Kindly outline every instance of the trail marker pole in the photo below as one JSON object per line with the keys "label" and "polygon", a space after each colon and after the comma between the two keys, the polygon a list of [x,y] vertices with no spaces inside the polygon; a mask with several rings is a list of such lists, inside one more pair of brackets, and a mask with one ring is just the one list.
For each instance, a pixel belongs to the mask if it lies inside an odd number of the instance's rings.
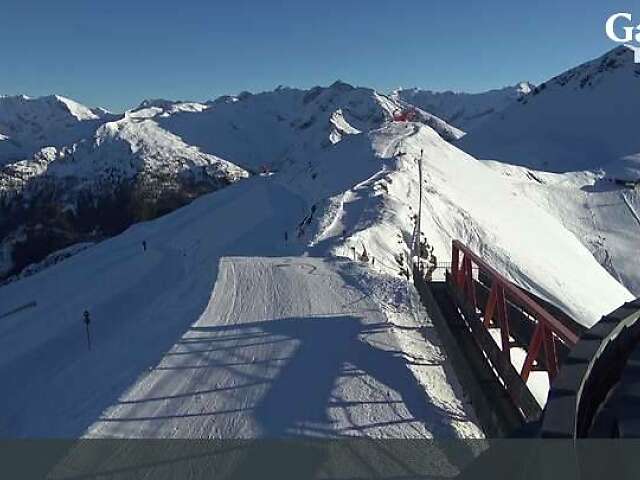
{"label": "trail marker pole", "polygon": [[89,311],[85,310],[83,315],[84,321],[86,327],[86,331],[88,348],[89,352],[91,349],[91,343],[89,326],[90,322],[90,316]]}

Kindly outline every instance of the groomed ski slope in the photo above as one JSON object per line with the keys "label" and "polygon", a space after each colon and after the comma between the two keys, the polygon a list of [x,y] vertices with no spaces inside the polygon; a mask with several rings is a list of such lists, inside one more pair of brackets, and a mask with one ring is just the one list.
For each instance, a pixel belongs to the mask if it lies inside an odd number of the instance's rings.
{"label": "groomed ski slope", "polygon": [[[293,227],[304,211],[303,202],[269,177],[256,177],[200,199],[186,207],[150,223],[138,224],[125,232],[42,272],[0,289],[0,305],[17,306],[36,300],[37,306],[4,318],[0,326],[0,376],[5,393],[0,399],[2,437],[155,436],[230,438],[306,434],[379,436],[383,437],[480,436],[480,432],[438,345],[438,336],[405,281],[338,260],[277,257],[302,253],[300,244],[285,244],[282,232]],[[88,352],[82,315],[85,308],[91,312],[92,350]],[[143,253],[141,241],[147,240],[148,250]]]}
{"label": "groomed ski slope", "polygon": [[329,260],[306,257],[279,257],[271,258],[225,257],[220,261],[218,278],[211,298],[204,312],[154,368],[140,380],[88,430],[91,437],[232,438],[278,437],[294,435],[315,436],[355,436],[413,438],[476,436],[480,434],[455,397],[442,354],[418,336],[416,342],[428,348],[413,355],[405,351],[399,337],[403,329],[414,330],[418,325],[393,325],[375,299],[378,292],[368,291],[357,284],[362,272],[347,260]]}

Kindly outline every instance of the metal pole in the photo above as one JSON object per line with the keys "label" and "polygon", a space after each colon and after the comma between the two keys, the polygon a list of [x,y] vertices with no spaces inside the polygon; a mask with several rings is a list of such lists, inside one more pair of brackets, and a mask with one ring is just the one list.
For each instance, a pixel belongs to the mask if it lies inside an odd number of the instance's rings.
{"label": "metal pole", "polygon": [[418,256],[418,260],[420,263],[420,247],[421,225],[421,221],[422,199],[423,195],[422,191],[423,189],[422,166],[423,155],[423,151],[421,148],[420,157],[418,162],[419,176],[419,199],[417,223],[416,227],[417,231],[415,249],[414,255]]}

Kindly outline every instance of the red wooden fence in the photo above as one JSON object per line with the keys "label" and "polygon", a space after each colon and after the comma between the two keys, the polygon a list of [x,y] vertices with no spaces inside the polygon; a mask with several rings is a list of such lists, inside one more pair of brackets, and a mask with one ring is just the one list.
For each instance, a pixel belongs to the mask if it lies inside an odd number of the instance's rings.
{"label": "red wooden fence", "polygon": [[[526,382],[537,358],[543,353],[547,371],[551,382],[559,370],[559,365],[556,342],[560,341],[571,347],[577,343],[580,336],[552,315],[522,290],[504,277],[462,243],[454,239],[452,247],[451,277],[455,287],[462,295],[474,312],[480,311],[484,313],[483,326],[488,329],[492,325],[500,328],[501,348],[502,353],[510,361],[510,327],[507,302],[517,305],[525,311],[536,323],[529,345],[524,346],[527,352],[520,374],[522,380]],[[490,280],[491,288],[486,305],[479,307],[474,277],[476,271]]]}

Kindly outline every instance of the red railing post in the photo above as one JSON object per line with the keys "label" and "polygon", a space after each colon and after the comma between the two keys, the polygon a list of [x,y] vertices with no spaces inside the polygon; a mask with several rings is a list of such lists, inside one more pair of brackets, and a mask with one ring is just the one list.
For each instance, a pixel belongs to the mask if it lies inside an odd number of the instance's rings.
{"label": "red railing post", "polygon": [[452,254],[451,271],[452,279],[454,284],[458,285],[457,280],[458,282],[459,259],[459,249],[455,240],[452,245]]}
{"label": "red railing post", "polygon": [[491,281],[491,287],[484,311],[483,325],[487,328],[496,323],[500,330],[501,353],[510,361],[510,323],[508,313],[508,302],[512,303],[535,320],[535,328],[527,349],[527,354],[520,373],[521,378],[526,382],[529,377],[535,362],[539,360],[541,348],[544,348],[544,362],[551,381],[556,375],[559,368],[556,340],[560,340],[570,347],[579,341],[577,333],[555,318],[521,289],[513,284],[465,246],[455,239],[452,243],[452,260],[451,271],[453,284],[467,303],[477,311],[477,293],[473,275],[474,263],[482,275]]}
{"label": "red railing post", "polygon": [[461,257],[461,263],[459,266],[457,274],[456,283],[459,289],[461,289],[463,294],[465,293],[464,288],[465,275],[466,259],[466,255],[463,251]]}
{"label": "red railing post", "polygon": [[492,322],[497,300],[497,280],[492,280],[492,285],[484,312],[484,325],[486,328],[490,327]]}
{"label": "red railing post", "polygon": [[462,289],[464,295],[467,302],[470,300],[469,281],[469,275],[468,273],[470,261],[467,255],[463,255],[462,265],[462,269],[460,275],[460,285]]}
{"label": "red railing post", "polygon": [[510,361],[511,358],[510,353],[510,336],[508,316],[504,287],[500,281],[497,288],[497,298],[496,305],[501,337],[502,351]]}
{"label": "red railing post", "polygon": [[521,372],[521,378],[526,382],[532,369],[534,361],[538,358],[539,351],[542,344],[542,340],[544,327],[542,323],[538,322],[535,328],[527,353]]}
{"label": "red railing post", "polygon": [[547,370],[549,377],[550,383],[554,379],[557,373],[559,368],[556,348],[553,333],[550,329],[544,327],[543,334],[543,341],[545,353],[545,358]]}
{"label": "red railing post", "polygon": [[464,264],[465,278],[464,276],[467,299],[470,303],[472,307],[474,312],[477,310],[477,303],[476,292],[474,283],[473,278],[473,266],[471,258],[465,255],[464,260]]}

